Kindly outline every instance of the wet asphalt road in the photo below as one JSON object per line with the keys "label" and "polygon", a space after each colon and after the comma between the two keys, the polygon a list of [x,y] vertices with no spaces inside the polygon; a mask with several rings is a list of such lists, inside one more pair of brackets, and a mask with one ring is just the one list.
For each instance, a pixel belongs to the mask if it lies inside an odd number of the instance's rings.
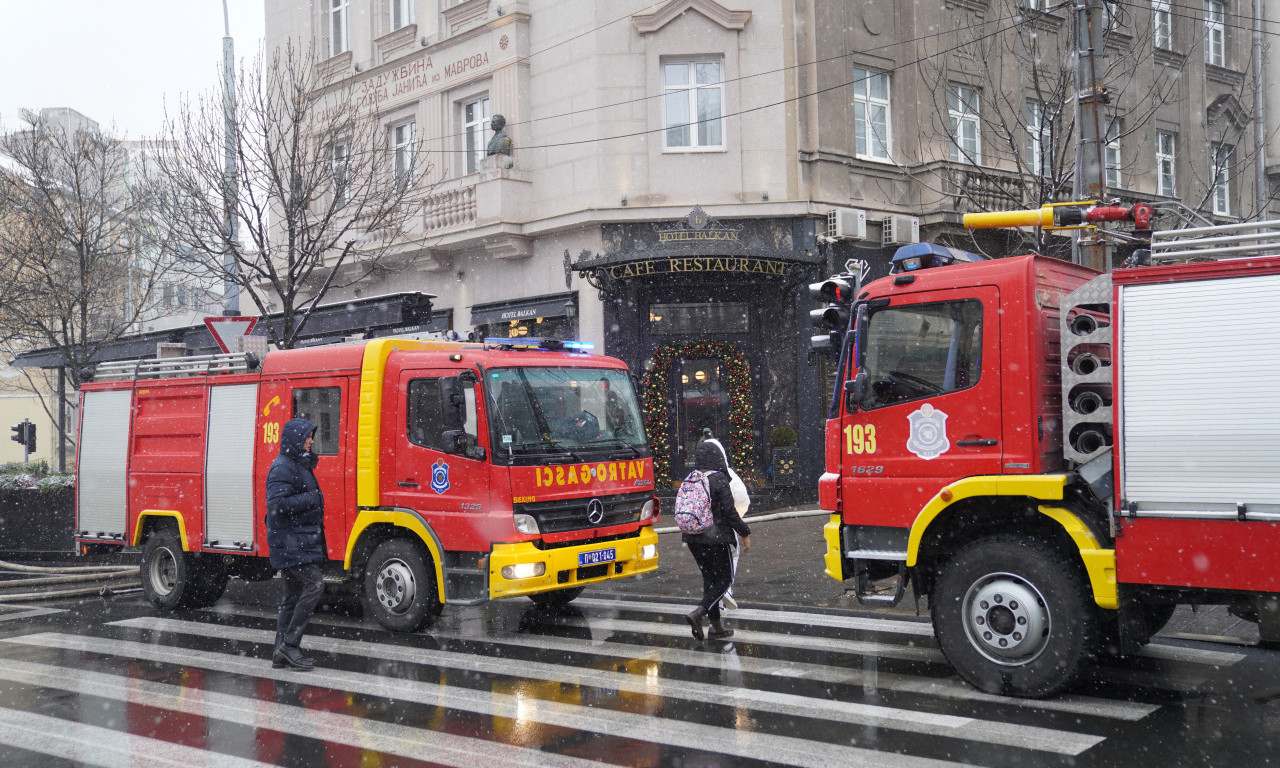
{"label": "wet asphalt road", "polygon": [[785,765],[1183,766],[1264,766],[1280,760],[1280,652],[1255,649],[1256,632],[1219,612],[1180,613],[1139,659],[1097,667],[1075,691],[1043,702],[981,695],[956,678],[938,652],[928,622],[907,609],[873,612],[854,609],[839,584],[820,577],[821,517],[759,524],[737,582],[742,608],[730,614],[738,633],[730,641],[698,643],[682,619],[697,586],[692,561],[673,535],[661,536],[662,571],[646,580],[595,588],[561,613],[543,613],[522,599],[447,610],[436,626],[415,635],[392,635],[359,618],[329,610],[318,615],[303,645],[320,666],[314,673],[271,669],[276,584],[236,583],[213,610],[161,616],[136,595],[29,606],[0,606],[0,766],[394,766],[619,765],[687,767]]}

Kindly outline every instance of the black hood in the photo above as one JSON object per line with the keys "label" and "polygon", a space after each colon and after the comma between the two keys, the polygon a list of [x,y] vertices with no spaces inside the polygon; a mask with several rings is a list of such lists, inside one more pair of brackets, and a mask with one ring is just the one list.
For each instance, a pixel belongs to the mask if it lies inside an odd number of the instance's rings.
{"label": "black hood", "polygon": [[303,448],[306,438],[316,431],[316,426],[306,419],[294,418],[284,424],[281,433],[280,450],[281,454],[297,461],[303,461],[305,452]]}
{"label": "black hood", "polygon": [[727,474],[727,466],[723,451],[718,445],[712,442],[703,441],[695,448],[695,468],[702,471],[719,471]]}

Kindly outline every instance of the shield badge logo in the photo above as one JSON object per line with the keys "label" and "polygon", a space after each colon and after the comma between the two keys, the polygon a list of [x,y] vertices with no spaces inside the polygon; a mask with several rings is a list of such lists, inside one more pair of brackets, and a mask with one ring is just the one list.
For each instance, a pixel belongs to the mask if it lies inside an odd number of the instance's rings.
{"label": "shield badge logo", "polygon": [[438,494],[442,494],[449,489],[450,485],[449,470],[449,465],[439,458],[431,468],[431,489]]}
{"label": "shield badge logo", "polygon": [[945,453],[951,447],[946,432],[947,414],[926,403],[908,416],[910,424],[910,432],[906,448],[924,460],[931,460]]}

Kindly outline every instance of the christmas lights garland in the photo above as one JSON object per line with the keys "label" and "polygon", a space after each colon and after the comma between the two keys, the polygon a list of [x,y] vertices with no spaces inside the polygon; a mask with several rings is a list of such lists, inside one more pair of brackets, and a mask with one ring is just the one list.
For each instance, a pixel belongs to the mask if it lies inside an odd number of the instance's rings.
{"label": "christmas lights garland", "polygon": [[[651,442],[669,433],[669,409],[667,400],[672,366],[678,359],[718,358],[725,363],[728,388],[730,433],[726,445],[731,465],[746,482],[755,482],[756,475],[751,453],[753,429],[750,370],[746,357],[735,345],[727,342],[702,341],[663,343],[655,351],[651,367],[642,377],[643,394],[642,407],[645,426]],[[667,451],[653,451],[655,480],[684,479],[671,477],[670,456]]]}

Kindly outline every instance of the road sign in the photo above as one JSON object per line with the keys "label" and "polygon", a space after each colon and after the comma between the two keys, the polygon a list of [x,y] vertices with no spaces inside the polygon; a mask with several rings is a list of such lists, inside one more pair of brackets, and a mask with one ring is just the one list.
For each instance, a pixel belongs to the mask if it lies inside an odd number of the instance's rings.
{"label": "road sign", "polygon": [[210,317],[204,318],[204,322],[216,342],[224,353],[233,351],[236,339],[247,336],[258,322],[258,317],[249,317],[233,316],[231,317]]}

